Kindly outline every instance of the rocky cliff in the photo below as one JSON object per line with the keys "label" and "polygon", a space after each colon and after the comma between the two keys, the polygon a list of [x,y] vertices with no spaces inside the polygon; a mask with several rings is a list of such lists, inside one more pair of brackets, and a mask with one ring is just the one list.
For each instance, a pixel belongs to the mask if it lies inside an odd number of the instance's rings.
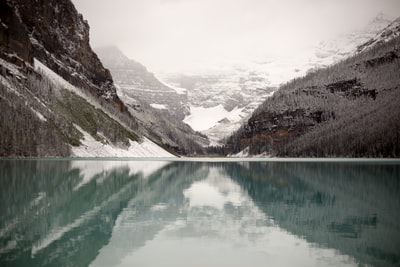
{"label": "rocky cliff", "polygon": [[121,111],[127,110],[118,97],[110,72],[104,68],[97,56],[92,50],[89,43],[89,25],[77,11],[70,0],[11,0],[2,3],[1,16],[2,21],[0,34],[5,42],[1,44],[3,57],[7,59],[5,55],[15,51],[20,58],[32,64],[34,57],[74,85],[86,90],[95,96],[111,102]]}
{"label": "rocky cliff", "polygon": [[31,43],[29,38],[27,29],[21,20],[20,16],[17,14],[9,3],[5,1],[1,1],[0,4],[0,57],[5,59],[10,62],[15,64],[22,65],[24,61],[29,62],[31,65],[33,62],[33,51]]}
{"label": "rocky cliff", "polygon": [[118,95],[110,73],[103,65],[89,45],[89,25],[77,11],[70,0],[53,1],[17,0],[9,0],[0,2],[0,137],[0,157],[8,157],[87,156],[91,157],[112,156],[152,156],[171,155],[157,145],[169,146],[157,140],[158,145],[149,138],[145,138],[146,130],[129,111]]}

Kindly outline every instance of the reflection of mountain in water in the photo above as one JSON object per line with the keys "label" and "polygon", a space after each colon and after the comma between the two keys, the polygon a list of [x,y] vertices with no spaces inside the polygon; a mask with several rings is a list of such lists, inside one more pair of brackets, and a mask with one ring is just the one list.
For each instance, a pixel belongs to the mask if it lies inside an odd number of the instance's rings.
{"label": "reflection of mountain in water", "polygon": [[134,250],[143,246],[147,241],[151,240],[170,223],[177,220],[181,216],[181,212],[184,205],[184,198],[183,191],[194,182],[204,177],[206,170],[201,168],[202,164],[187,162],[176,162],[169,165],[158,172],[152,174],[144,180],[140,189],[136,194],[132,196],[127,206],[118,217],[111,237],[107,245],[103,247],[98,256],[92,264],[92,266],[116,266],[121,260],[125,256]]}
{"label": "reflection of mountain in water", "polygon": [[136,190],[139,176],[135,175],[129,176],[129,168],[116,169],[107,173],[99,173],[96,178],[75,190],[74,189],[82,179],[79,169],[70,168],[70,161],[7,161],[0,164],[4,172],[1,176],[2,191],[1,196],[5,198],[1,203],[1,227],[0,240],[5,246],[0,262],[0,266],[87,266],[93,259],[100,247],[106,243],[109,238],[116,216],[126,204],[131,194]]}
{"label": "reflection of mountain in water", "polygon": [[362,163],[321,163],[271,162],[269,163],[250,163],[245,167],[239,165],[231,166],[225,169],[233,179],[244,188],[263,211],[274,219],[279,226],[294,234],[318,245],[334,248],[346,254],[354,256],[360,262],[379,266],[384,265],[398,266],[400,262],[400,227],[398,223],[400,219],[400,179],[400,165],[386,165]]}
{"label": "reflection of mountain in water", "polygon": [[[164,188],[158,188],[152,196],[149,188],[159,184],[164,185],[175,177],[179,177],[177,172],[187,174],[194,171],[191,165],[179,166],[166,166],[160,170],[156,170],[148,177],[144,178],[141,171],[137,174],[131,174],[133,170],[129,168],[129,164],[115,164],[117,168],[102,169],[103,162],[98,161],[100,172],[92,174],[93,178],[82,185],[85,173],[80,169],[73,168],[70,161],[1,161],[0,166],[1,173],[0,240],[0,266],[88,266],[97,255],[101,247],[108,243],[116,220],[118,216],[132,198],[139,197],[144,201],[154,202],[153,198]],[[175,189],[182,191],[181,187]],[[184,181],[183,178],[176,181]]]}
{"label": "reflection of mountain in water", "polygon": [[207,237],[222,239],[230,243],[259,240],[262,245],[268,232],[275,225],[317,246],[335,249],[356,259],[360,263],[395,266],[399,264],[400,238],[399,216],[400,202],[400,165],[362,163],[322,163],[276,162],[218,163],[184,162],[163,163],[157,162],[87,161],[0,161],[0,266],[114,266],[134,251],[144,247],[171,227],[180,228],[173,232],[176,238],[201,238]]}

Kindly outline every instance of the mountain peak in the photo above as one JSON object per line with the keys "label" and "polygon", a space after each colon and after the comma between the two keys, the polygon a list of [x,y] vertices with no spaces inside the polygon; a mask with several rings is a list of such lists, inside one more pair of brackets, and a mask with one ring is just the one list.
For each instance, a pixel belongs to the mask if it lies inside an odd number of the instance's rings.
{"label": "mountain peak", "polygon": [[371,20],[371,24],[373,22],[380,22],[382,21],[390,23],[393,19],[394,18],[382,12],[379,12],[375,17],[375,18]]}
{"label": "mountain peak", "polygon": [[400,35],[400,17],[399,17],[389,23],[387,23],[386,27],[385,27],[379,31],[377,33],[373,38],[371,38],[367,41],[361,45],[358,46],[356,50],[357,53],[367,50],[378,44],[382,43],[387,42]]}

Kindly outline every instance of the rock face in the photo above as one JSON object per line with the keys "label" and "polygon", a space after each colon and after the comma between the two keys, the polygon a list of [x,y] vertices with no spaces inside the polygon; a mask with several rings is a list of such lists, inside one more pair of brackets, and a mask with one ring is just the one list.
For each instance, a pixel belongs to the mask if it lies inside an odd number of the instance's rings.
{"label": "rock face", "polygon": [[104,65],[110,69],[115,83],[121,91],[120,95],[124,95],[131,100],[139,100],[138,103],[127,103],[130,102],[136,102],[134,101],[123,101],[128,104],[131,104],[133,108],[137,108],[141,101],[159,109],[164,109],[171,115],[182,121],[189,111],[187,104],[187,94],[184,90],[179,92],[161,82],[155,77],[153,73],[149,72],[146,67],[139,63],[126,57],[118,48],[110,46],[111,47],[102,47],[96,48],[96,51]]}
{"label": "rock face", "polygon": [[[1,3],[8,6],[2,12],[2,38],[13,37],[7,42],[20,57],[32,64],[33,56],[74,85],[88,91],[93,95],[112,102],[119,110],[123,111],[126,109],[118,97],[109,71],[103,67],[101,62],[91,48],[89,42],[89,25],[77,11],[71,1],[67,0],[10,0],[7,4]],[[11,29],[15,32],[7,32],[7,28]],[[6,19],[3,21],[3,16],[8,19],[9,26]],[[17,25],[18,22],[23,25]]]}
{"label": "rock face", "polygon": [[22,22],[20,17],[14,11],[12,7],[5,1],[1,1],[0,4],[0,56],[10,62],[16,64],[21,65],[23,61],[33,64],[33,53],[31,44],[29,39],[27,30],[25,26]]}

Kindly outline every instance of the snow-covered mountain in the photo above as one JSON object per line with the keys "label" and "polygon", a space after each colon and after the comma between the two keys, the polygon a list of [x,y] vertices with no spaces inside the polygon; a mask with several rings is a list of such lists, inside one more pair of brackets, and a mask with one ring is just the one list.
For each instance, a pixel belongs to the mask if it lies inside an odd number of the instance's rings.
{"label": "snow-covered mountain", "polygon": [[207,135],[214,145],[218,145],[220,140],[237,129],[240,125],[252,112],[259,105],[269,96],[273,93],[276,88],[269,85],[268,77],[264,74],[259,72],[240,68],[235,68],[231,70],[221,70],[213,73],[192,75],[182,75],[178,74],[169,76],[164,76],[165,81],[173,86],[187,89],[188,95],[188,104],[190,107],[190,114],[185,117],[184,121],[194,129]]}
{"label": "snow-covered mountain", "polygon": [[294,55],[276,58],[261,58],[255,61],[223,63],[219,69],[213,68],[207,70],[203,69],[189,74],[175,73],[169,73],[157,74],[169,85],[187,89],[188,104],[190,108],[190,114],[186,116],[184,121],[194,129],[206,134],[217,145],[219,140],[227,136],[233,131],[237,130],[240,126],[261,103],[276,90],[278,86],[294,78],[306,75],[310,71],[328,66],[345,58],[355,53],[358,46],[368,41],[389,24],[391,20],[384,14],[380,14],[362,29],[342,35],[330,40],[325,40]]}
{"label": "snow-covered mountain", "polygon": [[359,45],[363,44],[372,38],[383,29],[391,23],[393,19],[382,13],[379,13],[376,17],[367,24],[364,28],[351,32],[338,36],[337,38],[320,42],[316,47],[315,52],[315,58],[312,59],[317,68],[326,66],[339,61],[344,58],[349,56],[355,53]]}
{"label": "snow-covered mountain", "polygon": [[382,30],[378,32],[375,36],[370,39],[357,47],[356,52],[359,53],[367,50],[379,44],[387,42],[399,36],[400,34],[400,17],[399,17]]}

